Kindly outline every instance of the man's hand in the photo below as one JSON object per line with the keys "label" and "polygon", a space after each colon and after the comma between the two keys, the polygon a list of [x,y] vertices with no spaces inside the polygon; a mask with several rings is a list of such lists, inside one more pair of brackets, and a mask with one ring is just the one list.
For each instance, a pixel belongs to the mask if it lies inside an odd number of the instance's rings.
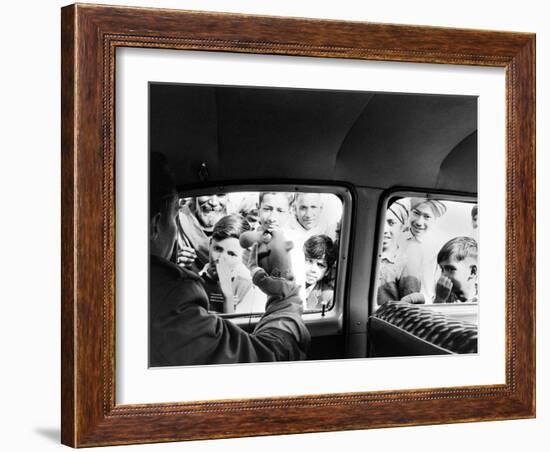
{"label": "man's hand", "polygon": [[186,246],[178,246],[177,260],[176,261],[179,266],[190,269],[197,256],[195,251],[193,248]]}
{"label": "man's hand", "polygon": [[452,281],[447,277],[442,275],[438,280],[436,286],[436,291],[435,296],[434,303],[445,303],[449,297],[452,289],[453,285]]}

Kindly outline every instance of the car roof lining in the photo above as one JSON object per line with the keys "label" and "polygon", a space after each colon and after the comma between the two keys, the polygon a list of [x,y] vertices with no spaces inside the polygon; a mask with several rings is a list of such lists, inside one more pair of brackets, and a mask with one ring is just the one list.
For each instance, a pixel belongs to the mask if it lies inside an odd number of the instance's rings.
{"label": "car roof lining", "polygon": [[[150,151],[166,153],[180,188],[204,185],[285,180],[341,182],[358,186],[369,186],[384,189],[399,186],[428,189],[433,188],[473,193],[477,192],[477,96],[468,96],[299,89],[150,83]],[[208,181],[201,179],[199,169],[204,162],[208,168]]]}

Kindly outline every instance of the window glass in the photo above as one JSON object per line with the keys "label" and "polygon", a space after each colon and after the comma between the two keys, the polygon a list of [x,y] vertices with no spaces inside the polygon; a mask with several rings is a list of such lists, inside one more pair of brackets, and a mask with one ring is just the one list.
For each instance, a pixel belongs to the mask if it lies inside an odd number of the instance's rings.
{"label": "window glass", "polygon": [[178,236],[173,258],[177,264],[194,271],[202,277],[209,300],[211,311],[229,315],[244,315],[264,313],[268,297],[253,283],[250,268],[252,246],[257,243],[259,266],[272,276],[285,278],[297,284],[305,312],[328,312],[335,304],[335,291],[340,239],[339,235],[344,206],[338,195],[324,192],[244,191],[200,195],[180,198],[180,206],[177,218]]}
{"label": "window glass", "polygon": [[463,200],[436,198],[432,195],[417,196],[392,196],[388,201],[380,234],[380,244],[378,260],[378,269],[373,303],[375,309],[386,302],[403,300],[415,304],[438,305],[461,303],[478,303],[478,281],[479,277],[478,258],[478,211],[476,201],[471,199]]}

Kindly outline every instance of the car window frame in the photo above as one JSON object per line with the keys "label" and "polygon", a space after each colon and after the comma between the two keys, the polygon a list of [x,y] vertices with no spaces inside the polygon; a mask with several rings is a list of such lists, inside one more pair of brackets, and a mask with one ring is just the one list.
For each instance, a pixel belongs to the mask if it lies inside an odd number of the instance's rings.
{"label": "car window frame", "polygon": [[[378,207],[375,237],[375,242],[371,278],[370,291],[368,299],[368,308],[370,317],[378,308],[377,299],[378,279],[378,275],[380,264],[380,258],[384,226],[388,202],[395,197],[425,197],[444,201],[467,202],[474,204],[478,202],[478,193],[460,192],[430,188],[419,189],[402,187],[396,187],[387,190],[382,193]],[[471,305],[476,305],[476,303],[463,303],[462,306]]]}
{"label": "car window frame", "polygon": [[[352,237],[352,225],[356,207],[356,198],[353,187],[349,184],[320,182],[309,183],[305,182],[295,183],[268,183],[259,181],[255,183],[234,183],[206,185],[196,188],[178,187],[178,194],[180,198],[194,197],[207,194],[226,194],[238,192],[256,192],[267,191],[297,193],[320,193],[333,194],[339,197],[342,203],[342,214],[340,230],[336,277],[334,292],[334,302],[331,309],[327,309],[324,313],[317,311],[303,312],[302,317],[312,336],[329,336],[343,333],[344,313],[347,308],[345,303],[350,283],[348,279]],[[256,313],[218,313],[223,319],[228,319],[245,330],[252,331],[263,315],[263,311]]]}

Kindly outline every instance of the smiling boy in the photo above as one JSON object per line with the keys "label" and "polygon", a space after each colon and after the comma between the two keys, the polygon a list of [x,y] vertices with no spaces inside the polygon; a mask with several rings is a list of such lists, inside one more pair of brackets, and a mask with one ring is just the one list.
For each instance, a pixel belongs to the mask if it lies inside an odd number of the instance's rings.
{"label": "smiling boy", "polygon": [[428,234],[432,232],[435,221],[445,213],[447,209],[446,205],[439,200],[422,198],[411,198],[410,203],[411,207],[410,212],[410,232],[414,241],[423,242]]}
{"label": "smiling boy", "polygon": [[[446,204],[440,200],[428,198],[410,198],[410,214],[409,221],[410,237],[408,237],[403,250],[403,255],[405,262],[402,274],[408,281],[420,283],[420,290],[415,288],[414,292],[421,292],[426,303],[431,303],[434,298],[434,288],[436,280],[435,270],[436,266],[436,257],[439,246],[435,244],[433,232],[437,229],[437,223],[447,210]],[[413,292],[406,291],[403,295],[408,295]],[[411,291],[415,284],[411,284]]]}

